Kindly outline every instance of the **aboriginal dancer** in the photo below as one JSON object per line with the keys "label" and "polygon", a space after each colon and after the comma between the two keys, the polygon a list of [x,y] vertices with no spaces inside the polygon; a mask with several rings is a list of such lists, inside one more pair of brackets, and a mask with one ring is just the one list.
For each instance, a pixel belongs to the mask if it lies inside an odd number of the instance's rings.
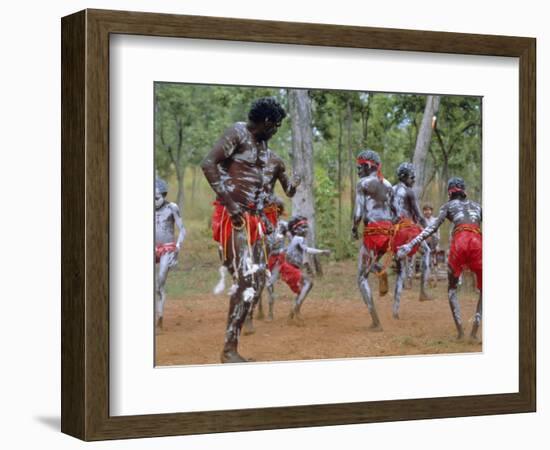
{"label": "aboriginal dancer", "polygon": [[[275,298],[274,285],[281,276],[283,280],[292,290],[290,282],[292,278],[293,269],[286,260],[285,250],[290,236],[288,229],[288,222],[281,218],[285,212],[284,202],[279,197],[274,197],[267,209],[266,215],[270,221],[274,220],[275,231],[267,236],[268,265],[269,275],[267,279],[266,287],[268,294],[268,312],[267,321],[273,321],[274,317],[273,310]],[[258,304],[258,308],[257,319],[263,319],[264,315],[262,303],[262,298],[260,298]]]}
{"label": "aboriginal dancer", "polygon": [[[397,169],[397,176],[399,181],[393,188],[393,196],[394,206],[398,220],[394,227],[394,235],[392,239],[392,251],[396,254],[397,248],[407,243],[420,234],[422,230],[421,226],[426,228],[427,224],[425,219],[421,214],[415,193],[412,188],[415,182],[415,171],[412,163],[408,162],[402,162]],[[403,288],[405,278],[407,277],[407,258],[412,258],[419,248],[419,246],[414,246],[404,259],[396,258],[397,276],[394,293],[393,312],[393,318],[399,319],[400,300]],[[420,301],[431,300],[431,298],[426,292],[426,277],[430,259],[430,250],[426,242],[422,242],[422,261]]]}
{"label": "aboriginal dancer", "polygon": [[212,221],[213,237],[221,246],[223,263],[233,277],[224,343],[221,358],[222,363],[233,363],[249,361],[239,354],[238,347],[242,327],[250,309],[261,293],[265,282],[267,256],[263,236],[273,230],[271,223],[266,219],[264,210],[266,195],[265,188],[266,172],[281,170],[270,163],[270,153],[266,144],[277,131],[286,115],[285,109],[273,98],[260,98],[254,102],[249,112],[247,122],[238,122],[227,129],[202,162],[202,168],[206,178],[217,196]]}
{"label": "aboriginal dancer", "polygon": [[402,257],[409,253],[414,247],[435,233],[442,223],[447,219],[453,224],[452,236],[448,259],[448,296],[451,310],[458,334],[457,338],[462,339],[464,335],[463,325],[457,293],[459,278],[465,268],[469,268],[476,275],[477,287],[479,291],[479,297],[470,337],[476,340],[479,326],[481,322],[482,308],[482,236],[480,227],[482,220],[482,209],[479,204],[467,198],[465,182],[462,178],[454,177],[448,181],[448,191],[449,201],[442,206],[434,223],[425,228],[418,236],[398,250],[398,257]]}
{"label": "aboriginal dancer", "polygon": [[368,281],[369,273],[375,273],[379,278],[379,287],[380,295],[385,295],[388,290],[387,274],[386,269],[380,262],[383,255],[391,250],[390,243],[393,232],[393,223],[395,216],[392,185],[384,178],[381,172],[381,161],[379,156],[374,150],[366,150],[359,153],[356,161],[359,179],[357,183],[352,232],[354,238],[358,240],[358,226],[362,221],[364,225],[362,245],[359,252],[357,281],[362,298],[367,306],[372,319],[369,329],[373,331],[383,331],[374,303],[372,291]]}
{"label": "aboriginal dancer", "polygon": [[[284,211],[284,202],[274,194],[275,184],[279,183],[287,197],[292,198],[295,194],[301,180],[300,176],[295,174],[291,177],[288,176],[284,162],[272,149],[268,148],[267,153],[267,162],[263,172],[263,191],[261,195],[262,202],[265,206],[263,210],[263,217],[273,230],[277,231],[279,217]],[[252,335],[255,331],[253,320],[254,310],[258,304],[258,310],[257,319],[263,319],[264,315],[262,301],[263,285],[260,294],[255,297],[255,301],[249,311],[243,327],[243,335]],[[222,265],[219,270],[220,274],[220,279],[214,290],[214,294],[221,294],[225,287],[225,275],[227,270],[223,263],[223,249],[220,245],[219,250],[219,254],[222,261]],[[267,236],[267,251],[269,257],[272,237],[276,239],[279,233],[269,233]],[[268,287],[271,302],[273,299],[273,283],[277,280],[277,276]],[[271,276],[271,267],[267,273],[267,282]],[[267,319],[272,320],[272,313]],[[282,221],[283,227],[286,222]],[[269,307],[273,307],[272,302]]]}
{"label": "aboriginal dancer", "polygon": [[[178,261],[178,255],[185,237],[186,231],[177,204],[166,201],[166,197],[168,190],[168,186],[166,182],[161,179],[156,179],[155,184],[155,259],[157,267],[156,284],[156,303],[155,307],[156,317],[156,325],[161,329],[163,325],[163,314],[166,297],[165,286],[167,279],[169,270],[176,266]],[[175,226],[177,226],[179,231],[177,241],[175,238]]]}
{"label": "aboriginal dancer", "polygon": [[[276,183],[279,182],[286,196],[290,198],[294,196],[301,181],[301,177],[295,174],[291,177],[288,176],[284,161],[272,149],[268,148],[267,153],[267,161],[263,173],[263,189],[261,195],[262,202],[265,206],[263,210],[264,217],[270,228],[267,237],[272,236],[271,230],[276,230],[281,206],[284,210],[284,203],[274,193]],[[255,307],[259,302],[261,307],[262,292],[256,297],[247,317],[244,326],[244,334],[250,334],[254,333],[253,317]],[[258,314],[258,318],[263,318],[263,310],[259,309]],[[269,255],[269,244],[267,250]]]}
{"label": "aboriginal dancer", "polygon": [[313,280],[309,274],[304,274],[303,270],[306,266],[308,259],[308,255],[330,255],[330,250],[324,250],[308,247],[306,238],[309,230],[307,217],[298,215],[291,218],[288,223],[288,230],[292,238],[286,251],[286,255],[282,265],[279,268],[282,278],[293,292],[297,294],[292,308],[289,315],[289,322],[300,326],[304,324],[300,313],[302,304],[313,287]]}

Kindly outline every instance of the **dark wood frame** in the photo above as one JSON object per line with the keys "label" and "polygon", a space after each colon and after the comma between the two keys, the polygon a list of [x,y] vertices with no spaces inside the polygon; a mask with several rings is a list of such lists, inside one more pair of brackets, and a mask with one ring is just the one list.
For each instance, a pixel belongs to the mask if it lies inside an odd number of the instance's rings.
{"label": "dark wood frame", "polygon": [[[95,440],[331,425],[524,412],[536,411],[536,145],[535,105],[536,39],[530,38],[342,26],[97,10],[86,10],[62,18],[62,352],[62,431],[84,440]],[[519,58],[520,117],[519,152],[520,167],[519,208],[520,225],[519,284],[519,393],[282,407],[254,409],[113,417],[109,415],[109,86],[109,34],[125,34],[358,48],[514,57]]]}

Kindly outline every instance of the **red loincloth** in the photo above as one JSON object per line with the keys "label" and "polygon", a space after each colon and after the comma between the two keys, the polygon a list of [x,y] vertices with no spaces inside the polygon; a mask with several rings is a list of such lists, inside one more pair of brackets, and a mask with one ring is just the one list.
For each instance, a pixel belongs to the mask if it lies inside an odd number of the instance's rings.
{"label": "red loincloth", "polygon": [[479,226],[474,224],[465,224],[456,226],[453,232],[451,244],[449,252],[448,263],[453,271],[454,276],[458,278],[461,274],[464,268],[468,268],[476,274],[477,288],[481,290],[482,286],[482,234]]}
{"label": "red loincloth", "polygon": [[[403,218],[394,226],[394,235],[392,243],[392,251],[396,254],[399,247],[408,243],[422,232],[422,228],[418,225],[414,223],[411,219],[407,218]],[[408,254],[407,256],[411,256],[415,254],[418,250],[420,245],[416,245]]]}
{"label": "red loincloth", "polygon": [[177,248],[175,242],[170,242],[172,243],[158,244],[155,247],[155,259],[156,263],[159,263],[160,261],[161,256],[167,253],[171,252],[175,252]]}
{"label": "red loincloth", "polygon": [[279,264],[279,272],[283,281],[287,284],[292,291],[296,294],[300,292],[302,285],[302,273],[300,269],[286,261],[285,253],[281,253],[276,255],[270,255],[268,261],[268,267],[271,272],[275,266]]}
{"label": "red loincloth", "polygon": [[[221,244],[225,249],[233,228],[231,217],[224,206],[217,200],[213,203],[214,209],[212,217],[212,225],[213,239]],[[253,245],[260,237],[258,230],[258,224],[261,224],[262,233],[265,233],[266,228],[265,225],[257,215],[246,212],[242,215],[245,221],[245,227],[247,231],[250,244]]]}
{"label": "red loincloth", "polygon": [[388,252],[390,242],[393,232],[393,225],[391,221],[380,221],[378,222],[371,222],[366,226],[364,227],[363,236],[363,243],[368,250],[373,250],[378,254]]}

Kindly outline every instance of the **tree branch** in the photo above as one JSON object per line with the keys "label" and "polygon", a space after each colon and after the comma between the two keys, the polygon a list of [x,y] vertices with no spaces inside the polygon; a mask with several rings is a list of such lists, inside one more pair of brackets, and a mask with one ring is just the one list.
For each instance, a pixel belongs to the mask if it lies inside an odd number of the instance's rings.
{"label": "tree branch", "polygon": [[167,144],[166,149],[168,154],[169,154],[171,162],[177,167],[177,162],[174,157],[173,155],[173,151],[172,146],[168,145]]}
{"label": "tree branch", "polygon": [[436,124],[436,126],[434,129],[438,142],[441,148],[443,154],[446,159],[448,156],[448,152],[446,151],[444,143],[440,132]]}
{"label": "tree branch", "polygon": [[478,126],[478,124],[474,122],[471,122],[462,128],[462,129],[457,135],[453,141],[449,148],[449,154],[451,153],[459,139],[467,130],[475,126]]}
{"label": "tree branch", "polygon": [[176,120],[177,132],[177,148],[176,146],[177,152],[177,154],[178,164],[181,160],[182,155],[183,139],[183,124],[181,118],[177,118]]}

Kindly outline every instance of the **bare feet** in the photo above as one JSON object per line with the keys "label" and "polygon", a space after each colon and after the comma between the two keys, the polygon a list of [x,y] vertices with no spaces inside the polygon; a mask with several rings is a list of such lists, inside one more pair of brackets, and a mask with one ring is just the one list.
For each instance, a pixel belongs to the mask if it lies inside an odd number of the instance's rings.
{"label": "bare feet", "polygon": [[469,338],[469,342],[473,344],[476,344],[480,342],[480,339],[475,335],[470,334]]}
{"label": "bare feet", "polygon": [[471,340],[476,342],[479,340],[477,336],[478,328],[478,326],[476,326],[475,323],[470,334],[470,338]]}
{"label": "bare feet", "polygon": [[383,273],[378,276],[379,286],[379,295],[381,296],[385,296],[388,292],[389,288],[388,281],[388,277],[386,272]]}
{"label": "bare feet", "polygon": [[263,310],[264,309],[258,309],[258,311],[256,317],[259,320],[264,320],[265,316]]}
{"label": "bare feet", "polygon": [[159,329],[162,330],[163,328],[163,318],[162,316],[157,319],[157,324],[156,324]]}
{"label": "bare feet", "polygon": [[300,313],[296,312],[292,309],[288,317],[288,324],[300,327],[305,326],[305,322],[303,318],[301,317]]}
{"label": "bare feet", "polygon": [[255,333],[255,330],[252,319],[249,317],[247,317],[243,325],[243,334],[246,335],[251,335]]}
{"label": "bare feet", "polygon": [[393,312],[393,314],[392,314],[394,319],[399,320],[400,316],[399,318],[399,313],[397,312]]}
{"label": "bare feet", "polygon": [[251,359],[247,359],[241,356],[236,350],[231,350],[233,351],[225,351],[221,353],[221,362],[224,363],[241,363],[253,361]]}
{"label": "bare feet", "polygon": [[423,291],[421,291],[419,297],[419,301],[432,301],[434,298]]}
{"label": "bare feet", "polygon": [[368,328],[369,331],[376,332],[382,332],[383,330],[383,329],[380,323],[372,323]]}

